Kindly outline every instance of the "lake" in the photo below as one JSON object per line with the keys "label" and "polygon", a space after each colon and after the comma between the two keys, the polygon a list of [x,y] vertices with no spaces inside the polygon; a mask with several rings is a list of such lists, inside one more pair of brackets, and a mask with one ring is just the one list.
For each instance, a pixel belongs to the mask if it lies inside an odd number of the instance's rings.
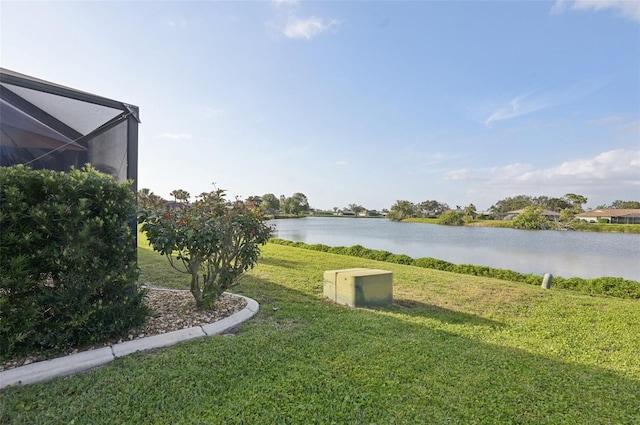
{"label": "lake", "polygon": [[276,219],[268,222],[275,225],[274,237],[311,244],[323,244],[331,246],[345,246],[360,245],[372,249],[389,251],[396,254],[405,254],[414,258],[431,257],[459,264],[474,264],[540,275],[550,273],[555,276],[589,278],[611,276],[640,281],[640,234],[628,234],[562,231],[531,231],[501,228],[450,226],[416,223],[400,223],[385,219],[308,217],[299,219]]}

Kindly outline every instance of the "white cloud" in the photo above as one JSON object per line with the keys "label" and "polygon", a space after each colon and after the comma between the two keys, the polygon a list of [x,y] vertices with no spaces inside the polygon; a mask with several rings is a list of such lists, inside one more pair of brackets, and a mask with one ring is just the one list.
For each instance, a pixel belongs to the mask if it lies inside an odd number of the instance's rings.
{"label": "white cloud", "polygon": [[488,127],[495,122],[506,120],[526,115],[561,104],[577,100],[583,98],[596,91],[608,83],[607,78],[600,77],[590,78],[591,79],[582,80],[568,86],[546,91],[536,90],[530,90],[519,95],[508,101],[506,105],[500,106],[494,109],[484,121],[484,125]]}
{"label": "white cloud", "polygon": [[309,40],[317,36],[318,36],[339,24],[337,20],[333,19],[327,20],[315,17],[311,17],[306,19],[302,19],[294,17],[290,17],[283,31],[284,35],[289,38]]}
{"label": "white cloud", "polygon": [[489,126],[494,122],[510,119],[535,112],[549,106],[542,101],[530,98],[532,93],[526,93],[512,99],[504,106],[499,108],[489,115],[489,116],[485,121],[485,126]]}
{"label": "white cloud", "polygon": [[617,149],[610,151],[604,152],[592,158],[584,158],[571,160],[550,168],[528,172],[517,177],[517,181],[525,183],[544,184],[550,183],[555,184],[566,184],[580,182],[597,184],[608,183],[615,185],[631,184],[640,187],[640,150]]}
{"label": "white cloud", "polygon": [[546,168],[535,169],[531,164],[517,163],[492,168],[464,169],[450,171],[444,175],[444,180],[455,182],[469,182],[468,194],[476,199],[484,199],[496,201],[507,196],[525,195],[536,196],[542,195],[551,196],[562,196],[567,193],[578,193],[588,197],[589,201],[594,205],[609,203],[615,199],[636,200],[640,197],[640,149],[617,149],[600,153],[592,157],[572,159]]}
{"label": "white cloud", "polygon": [[[625,18],[635,21],[640,22],[640,0],[575,0],[573,2],[572,9],[584,11],[590,10],[599,11],[607,9],[612,9],[616,11]],[[551,14],[557,14],[562,13],[570,2],[566,0],[557,0],[551,8]]]}
{"label": "white cloud", "polygon": [[533,167],[529,164],[519,163],[513,163],[505,166],[499,167],[494,167],[490,169],[490,174],[495,176],[500,179],[512,178],[528,171]]}
{"label": "white cloud", "polygon": [[450,171],[444,174],[444,180],[453,181],[491,181],[494,185],[504,181],[510,181],[533,168],[530,164],[518,163],[513,163],[505,166],[485,168],[475,169],[463,169]]}
{"label": "white cloud", "polygon": [[299,0],[273,0],[273,3],[278,7],[282,6],[286,7],[295,6],[299,4]]}
{"label": "white cloud", "polygon": [[277,23],[271,20],[266,22],[265,26],[270,33],[277,34],[282,34],[291,39],[306,40],[310,40],[325,33],[331,29],[336,27],[341,23],[335,19],[326,19],[313,16],[306,18],[302,18],[298,17],[301,6],[300,0],[272,0],[271,3],[278,11]]}
{"label": "white cloud", "polygon": [[457,170],[453,170],[445,173],[443,177],[444,181],[460,181],[475,180],[479,176],[477,172],[479,170],[465,169],[459,169]]}
{"label": "white cloud", "polygon": [[174,140],[181,139],[193,139],[193,136],[189,134],[177,133],[165,133],[158,135],[157,138],[174,139]]}
{"label": "white cloud", "polygon": [[337,166],[344,166],[348,165],[348,162],[344,160],[340,160],[338,161],[337,161],[332,165]]}
{"label": "white cloud", "polygon": [[567,2],[567,0],[557,0],[552,7],[550,11],[551,14],[559,14],[563,12],[566,8]]}

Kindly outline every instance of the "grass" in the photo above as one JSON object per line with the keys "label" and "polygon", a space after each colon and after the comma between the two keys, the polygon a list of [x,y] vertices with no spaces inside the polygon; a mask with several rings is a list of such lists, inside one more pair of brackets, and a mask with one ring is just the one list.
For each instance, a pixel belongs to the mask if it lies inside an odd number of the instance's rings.
{"label": "grass", "polygon": [[180,272],[170,267],[167,259],[162,255],[149,249],[142,249],[138,247],[138,265],[140,268],[139,282],[145,283],[150,282],[160,285],[167,288],[176,289],[189,289],[191,275]]}
{"label": "grass", "polygon": [[[243,325],[236,337],[213,336],[155,352],[130,356],[88,373],[31,386],[6,388],[0,395],[0,423],[190,424],[194,423],[255,424],[422,424],[505,424],[640,424],[640,302],[582,295],[562,290],[545,291],[539,288],[501,281],[268,244],[260,263],[235,290],[259,301],[261,313]],[[394,271],[394,305],[383,309],[348,309],[321,300],[323,270],[366,266]],[[144,278],[165,286],[186,287],[189,276],[171,273],[165,259],[140,247],[139,260]]]}
{"label": "grass", "polygon": [[[597,223],[573,222],[568,226],[573,230],[579,231],[596,232],[619,233],[640,234],[640,224],[619,224]],[[511,228],[514,228],[512,220],[476,220],[464,224],[465,226],[478,227]],[[429,224],[440,224],[438,218],[410,218],[402,220],[404,222],[413,222]]]}

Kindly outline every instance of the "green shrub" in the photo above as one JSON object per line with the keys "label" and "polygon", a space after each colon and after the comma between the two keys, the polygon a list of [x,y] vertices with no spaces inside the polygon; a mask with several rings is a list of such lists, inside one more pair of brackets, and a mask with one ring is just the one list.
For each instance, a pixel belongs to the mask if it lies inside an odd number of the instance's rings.
{"label": "green shrub", "polygon": [[391,254],[393,255],[387,257],[386,261],[392,263],[407,265],[411,265],[415,262],[413,258],[403,254]]}
{"label": "green shrub", "polygon": [[549,220],[542,214],[542,208],[533,206],[527,206],[521,214],[512,219],[513,227],[518,229],[533,230],[539,229],[541,230],[548,229],[550,226]]}
{"label": "green shrub", "polygon": [[384,250],[375,250],[373,254],[372,254],[370,258],[377,261],[391,261],[390,259],[394,254],[388,251]]}
{"label": "green shrub", "polygon": [[429,257],[422,257],[424,258],[419,258],[415,260],[414,265],[418,267],[433,269],[444,271],[452,271],[456,264],[442,260]]}
{"label": "green shrub", "polygon": [[[347,247],[339,246],[337,247],[331,247],[328,252],[330,253],[342,255],[352,255]],[[296,247],[303,248],[304,248],[304,246],[298,246]]]}
{"label": "green shrub", "polygon": [[363,258],[367,258],[367,255],[370,254],[369,250],[360,245],[355,245],[350,247],[346,249],[347,255]]}
{"label": "green shrub", "polygon": [[47,170],[35,171],[23,166],[0,167],[0,341],[0,356],[5,358],[39,350],[59,350],[74,345],[90,343],[117,335],[144,322],[149,311],[143,302],[145,293],[138,288],[135,238],[128,223],[135,219],[135,197],[129,183],[121,184],[91,168],[64,173]]}
{"label": "green shrub", "polygon": [[308,245],[308,249],[313,250],[325,252],[329,252],[328,251],[330,247],[326,245],[320,244],[315,244],[311,245]]}
{"label": "green shrub", "polygon": [[464,216],[463,212],[459,211],[449,210],[440,215],[440,216],[437,220],[438,224],[446,225],[461,226],[465,224]]}

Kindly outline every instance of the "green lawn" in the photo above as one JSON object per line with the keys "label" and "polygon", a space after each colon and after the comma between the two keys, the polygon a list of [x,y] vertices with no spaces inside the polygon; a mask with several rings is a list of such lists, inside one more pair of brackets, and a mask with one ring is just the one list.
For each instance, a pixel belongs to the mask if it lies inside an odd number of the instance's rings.
{"label": "green lawn", "polygon": [[[151,353],[132,355],[85,374],[21,388],[7,388],[0,395],[0,423],[269,424],[478,424],[632,424],[640,422],[640,301],[593,297],[556,289],[549,291],[525,285],[270,244],[265,247],[262,261],[235,291],[256,299],[262,305],[259,315],[242,326],[237,336],[208,337]],[[322,300],[322,271],[350,267],[375,267],[394,271],[394,306],[373,310],[338,307]],[[143,280],[174,287],[185,287],[189,277],[170,271],[164,258],[143,248],[138,251]]]}

